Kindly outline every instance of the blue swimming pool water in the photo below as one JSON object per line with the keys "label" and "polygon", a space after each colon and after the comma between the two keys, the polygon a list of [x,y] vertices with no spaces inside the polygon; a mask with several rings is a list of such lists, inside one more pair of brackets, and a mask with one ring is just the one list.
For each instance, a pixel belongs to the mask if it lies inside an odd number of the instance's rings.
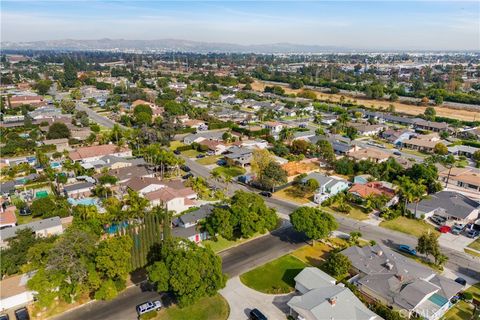
{"label": "blue swimming pool water", "polygon": [[50,165],[51,168],[57,168],[61,167],[61,164],[58,162],[51,162]]}
{"label": "blue swimming pool water", "polygon": [[83,205],[87,206],[92,205],[97,205],[97,199],[92,198],[88,198],[78,199],[68,198],[68,202],[73,205]]}
{"label": "blue swimming pool water", "polygon": [[447,299],[442,296],[441,296],[437,294],[434,294],[428,299],[432,302],[441,307],[441,306],[445,305],[448,301]]}

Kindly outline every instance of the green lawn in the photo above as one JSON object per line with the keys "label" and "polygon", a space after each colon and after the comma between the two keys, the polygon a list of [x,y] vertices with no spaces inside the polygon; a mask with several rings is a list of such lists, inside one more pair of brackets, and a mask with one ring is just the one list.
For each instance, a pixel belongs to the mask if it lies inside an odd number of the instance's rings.
{"label": "green lawn", "polygon": [[223,177],[231,176],[232,178],[243,174],[247,171],[245,169],[240,167],[234,166],[222,166],[214,169],[213,171],[216,171],[220,173]]}
{"label": "green lawn", "polygon": [[212,297],[206,297],[201,299],[196,303],[190,306],[182,308],[175,306],[165,308],[160,311],[155,319],[170,320],[226,320],[229,315],[229,306],[226,300],[220,295],[218,294]]}
{"label": "green lawn", "polygon": [[279,294],[292,292],[295,286],[294,277],[308,265],[292,255],[286,255],[241,275],[240,278],[243,284],[255,290],[269,294]]}
{"label": "green lawn", "polygon": [[201,153],[196,150],[190,149],[191,150],[182,151],[181,154],[189,158],[194,158],[199,154]]}
{"label": "green lawn", "polygon": [[464,248],[465,253],[469,254],[475,257],[479,257],[480,259],[480,253],[476,251],[466,248]]}
{"label": "green lawn", "polygon": [[[460,301],[446,313],[442,320],[457,320],[470,319],[473,314],[473,306],[465,301]],[[466,290],[466,292],[471,292],[474,296],[475,299],[480,300],[480,283],[478,283]]]}
{"label": "green lawn", "polygon": [[[276,192],[272,195],[276,198],[290,202],[294,202],[300,204],[305,204],[310,202],[309,198],[309,194],[304,197],[296,197],[291,191],[291,190],[296,187],[292,186],[291,186]],[[310,196],[312,196],[311,193]]]}
{"label": "green lawn", "polygon": [[476,240],[468,245],[468,247],[476,250],[480,251],[480,238]]}
{"label": "green lawn", "polygon": [[[331,251],[334,250],[334,247],[318,241],[315,241],[313,245],[306,245],[298,249],[290,254],[301,260],[307,264],[317,267],[321,265],[328,256]],[[341,247],[347,244],[345,240],[338,238],[332,238],[328,240],[336,247]]]}
{"label": "green lawn", "polygon": [[411,219],[404,217],[398,217],[388,221],[384,221],[380,223],[380,226],[386,228],[419,237],[424,233],[430,230],[431,232],[438,233],[435,229],[435,227],[422,220]]}
{"label": "green lawn", "polygon": [[240,244],[257,237],[261,236],[263,234],[257,233],[256,232],[253,236],[247,239],[241,238],[242,239],[232,240],[228,240],[220,236],[217,236],[217,241],[211,240],[206,240],[201,243],[205,246],[210,246],[211,249],[216,253],[218,253],[224,250],[229,248]]}
{"label": "green lawn", "polygon": [[175,148],[181,147],[179,146],[184,146],[185,144],[183,142],[179,141],[172,141],[171,140],[169,149],[173,151],[177,149]]}
{"label": "green lawn", "polygon": [[196,160],[196,162],[202,165],[210,165],[214,164],[219,160],[219,156],[209,156]]}
{"label": "green lawn", "polygon": [[333,213],[347,216],[347,217],[358,220],[365,220],[369,218],[368,214],[365,214],[359,207],[349,204],[352,208],[348,214],[346,213],[339,212],[338,210],[335,210],[335,204],[330,207],[319,207],[323,210],[330,213]]}

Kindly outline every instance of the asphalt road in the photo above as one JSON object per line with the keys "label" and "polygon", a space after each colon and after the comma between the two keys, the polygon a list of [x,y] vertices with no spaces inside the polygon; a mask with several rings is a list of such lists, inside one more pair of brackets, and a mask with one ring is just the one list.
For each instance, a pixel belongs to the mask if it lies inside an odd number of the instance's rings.
{"label": "asphalt road", "polygon": [[86,112],[90,119],[95,122],[101,125],[110,129],[116,124],[120,126],[123,130],[127,128],[110,119],[99,114],[93,110],[91,109],[81,102],[77,102],[76,105],[76,110]]}

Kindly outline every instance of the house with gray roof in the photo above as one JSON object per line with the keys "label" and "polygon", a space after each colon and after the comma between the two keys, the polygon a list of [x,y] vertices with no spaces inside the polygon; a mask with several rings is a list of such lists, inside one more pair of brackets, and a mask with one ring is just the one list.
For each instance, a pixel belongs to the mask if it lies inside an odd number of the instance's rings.
{"label": "house with gray roof", "polygon": [[223,141],[222,135],[227,131],[225,130],[222,130],[218,131],[204,131],[193,134],[192,134],[185,136],[183,142],[186,144],[190,144],[194,142],[198,143],[204,140],[219,141]]}
{"label": "house with gray roof", "polygon": [[301,183],[305,184],[308,180],[312,179],[318,182],[319,188],[315,191],[314,198],[314,202],[320,204],[324,201],[330,197],[335,195],[349,188],[349,184],[346,180],[336,177],[332,176],[328,176],[318,172],[314,172],[309,174],[301,180]]}
{"label": "house with gray roof", "polygon": [[86,181],[68,185],[64,186],[64,193],[67,197],[72,198],[77,198],[81,197],[88,196],[91,194],[91,190],[95,187],[95,184],[91,182]]}
{"label": "house with gray roof", "polygon": [[352,265],[352,271],[358,274],[351,278],[350,282],[356,285],[362,294],[374,300],[406,313],[410,316],[419,315],[428,320],[435,320],[441,318],[452,305],[451,300],[463,289],[463,285],[437,274],[431,269],[382,245],[377,245],[361,247],[353,246],[340,252],[349,258]]}
{"label": "house with gray roof", "polygon": [[234,146],[228,149],[229,153],[225,155],[225,159],[233,163],[242,167],[244,167],[251,164],[250,163],[252,158],[253,152],[253,150],[249,148],[243,147]]}
{"label": "house with gray roof", "polygon": [[446,191],[444,190],[431,195],[427,198],[420,201],[418,205],[414,203],[410,203],[407,207],[410,211],[414,213],[417,218],[425,217],[426,218],[436,215],[442,216],[448,219],[457,221],[464,223],[473,222],[479,218],[480,210],[480,203],[460,193],[453,191]]}
{"label": "house with gray roof", "polygon": [[6,248],[8,245],[8,240],[16,237],[16,233],[21,230],[27,229],[31,229],[34,234],[39,237],[46,237],[52,235],[58,235],[63,233],[63,229],[60,217],[53,217],[29,223],[3,229],[0,230],[0,248]]}
{"label": "house with gray roof", "polygon": [[296,292],[301,294],[289,300],[287,304],[290,309],[290,316],[298,320],[312,320],[337,319],[360,320],[377,320],[381,318],[365,306],[349,289],[342,285],[336,285],[336,280],[317,268],[311,267],[307,267],[300,272],[295,278],[296,286],[295,284]]}
{"label": "house with gray roof", "polygon": [[471,146],[461,145],[456,145],[454,146],[448,147],[448,153],[457,156],[464,156],[468,158],[472,158],[474,153],[480,150],[480,148],[476,148]]}
{"label": "house with gray roof", "polygon": [[184,238],[194,242],[198,243],[209,238],[208,232],[203,229],[199,222],[207,218],[211,213],[214,207],[214,206],[210,204],[206,204],[193,211],[184,214],[179,217],[173,221],[174,228],[172,228],[172,235],[175,237]]}

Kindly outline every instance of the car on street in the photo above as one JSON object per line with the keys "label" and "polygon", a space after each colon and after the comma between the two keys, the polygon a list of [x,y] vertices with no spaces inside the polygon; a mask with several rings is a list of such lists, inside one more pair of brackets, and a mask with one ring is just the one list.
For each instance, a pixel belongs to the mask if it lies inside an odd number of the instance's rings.
{"label": "car on street", "polygon": [[177,149],[175,151],[174,149],[174,154],[179,155],[181,154],[181,151]]}
{"label": "car on street", "polygon": [[249,319],[254,320],[268,320],[268,318],[261,312],[257,309],[256,308],[252,310],[251,310],[249,314]]}
{"label": "car on street", "polygon": [[394,151],[393,154],[399,156],[401,156],[403,154],[399,151]]}
{"label": "car on street", "polygon": [[0,320],[9,320],[9,318],[8,314],[4,314],[0,315]]}
{"label": "car on street", "polygon": [[22,308],[15,310],[15,316],[17,320],[29,320],[30,318],[28,311],[24,306],[23,308]]}
{"label": "car on street", "polygon": [[198,159],[206,157],[205,156],[205,154],[198,154],[196,157]]}
{"label": "car on street", "polygon": [[161,309],[162,305],[160,301],[158,300],[154,301],[147,301],[142,304],[138,305],[136,308],[137,313],[140,317],[143,314],[150,312],[155,310],[158,311]]}
{"label": "car on street", "polygon": [[451,232],[451,233],[455,235],[458,235],[465,229],[465,225],[463,224],[456,224],[452,227]]}
{"label": "car on street", "polygon": [[267,191],[261,191],[259,194],[265,197],[272,197],[272,193]]}
{"label": "car on street", "polygon": [[407,245],[399,245],[398,248],[399,251],[412,255],[416,256],[415,255],[417,254],[416,250]]}
{"label": "car on street", "polygon": [[188,166],[184,165],[182,165],[181,164],[180,169],[185,172],[190,172],[191,170]]}
{"label": "car on street", "polygon": [[464,286],[467,284],[466,280],[463,278],[459,277],[455,279],[455,283],[456,282]]}
{"label": "car on street", "polygon": [[190,178],[193,177],[195,176],[191,173],[187,173],[186,175],[182,176],[182,180],[183,179],[185,180]]}

